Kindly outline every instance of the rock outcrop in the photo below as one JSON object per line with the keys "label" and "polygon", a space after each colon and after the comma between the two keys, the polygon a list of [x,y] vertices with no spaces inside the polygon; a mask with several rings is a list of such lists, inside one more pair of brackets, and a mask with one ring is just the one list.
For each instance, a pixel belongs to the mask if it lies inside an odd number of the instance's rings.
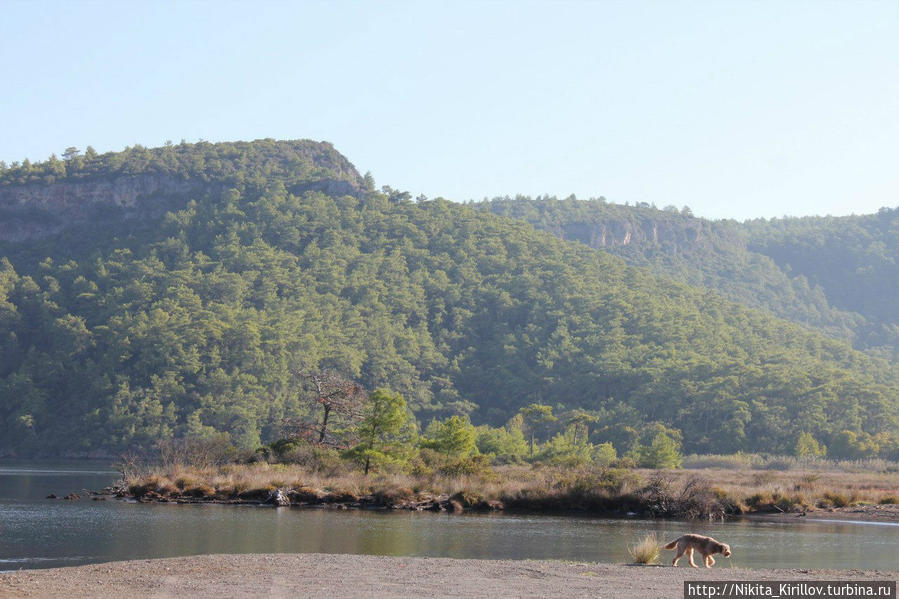
{"label": "rock outcrop", "polygon": [[142,175],[127,177],[119,177],[110,180],[64,181],[48,184],[31,184],[0,187],[0,241],[21,241],[53,235],[68,226],[89,222],[102,211],[114,212],[122,218],[134,218],[140,216],[159,216],[172,207],[172,199],[187,197],[192,192],[199,192],[201,184],[164,175]]}

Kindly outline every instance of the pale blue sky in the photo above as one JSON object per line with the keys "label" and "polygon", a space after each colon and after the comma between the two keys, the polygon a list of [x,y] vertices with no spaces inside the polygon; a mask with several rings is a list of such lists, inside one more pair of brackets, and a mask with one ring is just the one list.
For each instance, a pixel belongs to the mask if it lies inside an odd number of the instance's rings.
{"label": "pale blue sky", "polygon": [[460,201],[506,194],[604,196],[611,201],[689,205],[697,215],[715,218],[864,213],[899,204],[899,0],[810,1],[510,2],[65,2],[0,0],[0,161],[41,160],[70,146],[108,151],[139,143],[151,147],[171,141],[311,138],[330,141],[363,172],[371,171],[378,184]]}

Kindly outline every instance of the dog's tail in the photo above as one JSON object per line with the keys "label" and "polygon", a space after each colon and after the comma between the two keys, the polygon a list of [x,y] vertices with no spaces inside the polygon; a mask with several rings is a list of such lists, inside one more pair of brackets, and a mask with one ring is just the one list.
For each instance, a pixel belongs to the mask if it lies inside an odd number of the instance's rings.
{"label": "dog's tail", "polygon": [[671,542],[665,545],[664,548],[667,549],[672,550],[670,549],[675,549],[676,545],[677,545],[678,539],[676,539]]}

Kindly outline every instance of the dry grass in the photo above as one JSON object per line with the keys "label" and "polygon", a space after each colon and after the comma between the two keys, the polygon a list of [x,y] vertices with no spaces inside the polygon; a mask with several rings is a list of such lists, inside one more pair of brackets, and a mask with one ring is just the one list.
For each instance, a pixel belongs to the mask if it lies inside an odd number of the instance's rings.
{"label": "dry grass", "polygon": [[658,563],[661,552],[662,545],[654,533],[646,535],[640,542],[632,546],[628,547],[628,552],[636,564],[650,565]]}
{"label": "dry grass", "polygon": [[852,471],[840,469],[820,470],[767,470],[715,468],[713,469],[691,470],[687,469],[670,471],[670,475],[676,478],[688,478],[700,473],[712,481],[718,494],[736,503],[743,503],[753,511],[793,511],[812,508],[827,508],[858,504],[877,504],[885,497],[899,497],[899,473],[886,469],[879,471]]}
{"label": "dry grass", "polygon": [[899,463],[877,458],[835,460],[818,457],[775,456],[754,454],[738,453],[726,455],[707,454],[703,455],[691,454],[683,458],[682,467],[686,469],[728,469],[742,471],[747,470],[808,471],[840,473],[899,472]]}
{"label": "dry grass", "polygon": [[301,501],[351,503],[361,501],[386,506],[438,497],[455,498],[465,507],[501,503],[508,509],[548,512],[583,511],[598,513],[621,513],[630,511],[664,517],[691,518],[713,518],[750,511],[788,512],[859,504],[896,503],[899,496],[899,473],[892,471],[853,473],[845,471],[791,471],[722,468],[686,469],[663,471],[600,468],[566,468],[554,466],[504,465],[469,474],[448,475],[435,471],[416,475],[401,473],[380,473],[365,477],[361,472],[340,471],[330,474],[303,466],[260,462],[195,468],[175,466],[127,481],[132,494],[226,500],[261,500],[273,489],[291,490]]}

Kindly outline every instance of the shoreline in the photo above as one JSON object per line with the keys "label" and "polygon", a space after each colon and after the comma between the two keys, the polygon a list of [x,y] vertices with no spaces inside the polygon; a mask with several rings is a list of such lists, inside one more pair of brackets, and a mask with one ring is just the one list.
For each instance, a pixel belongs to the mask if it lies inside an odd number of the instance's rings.
{"label": "shoreline", "polygon": [[[620,508],[606,511],[586,508],[579,509],[570,507],[547,509],[538,509],[506,505],[502,501],[469,500],[461,493],[454,495],[430,495],[415,501],[390,501],[385,498],[369,496],[348,501],[327,497],[302,497],[298,502],[298,497],[292,493],[283,494],[271,493],[240,498],[225,499],[179,495],[165,496],[153,492],[137,497],[131,495],[121,488],[117,489],[108,488],[101,491],[92,491],[85,497],[75,495],[63,497],[50,496],[46,499],[78,500],[87,499],[102,501],[110,499],[138,503],[178,504],[244,505],[306,509],[442,512],[459,514],[467,512],[506,514],[523,514],[596,517],[600,518],[684,520],[691,519],[632,512],[623,512]],[[809,508],[799,511],[757,511],[740,514],[726,514],[714,520],[731,521],[743,518],[781,522],[800,522],[804,520],[828,520],[867,523],[899,524],[899,504],[860,504],[845,507],[827,508]]]}
{"label": "shoreline", "polygon": [[488,560],[311,553],[307,554],[228,554],[114,562],[0,574],[0,598],[27,597],[107,597],[120,594],[139,596],[216,598],[232,596],[327,596],[332,598],[377,597],[599,597],[606,599],[641,599],[658,596],[683,597],[683,581],[850,581],[897,580],[899,571],[779,569],[748,569],[727,567],[720,563],[711,569],[701,569],[542,560]]}

